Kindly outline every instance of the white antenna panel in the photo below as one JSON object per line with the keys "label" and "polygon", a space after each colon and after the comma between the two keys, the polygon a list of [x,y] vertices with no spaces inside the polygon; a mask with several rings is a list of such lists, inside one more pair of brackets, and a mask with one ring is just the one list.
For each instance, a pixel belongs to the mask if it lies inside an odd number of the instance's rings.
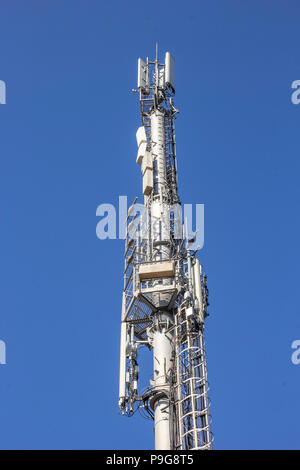
{"label": "white antenna panel", "polygon": [[147,143],[147,140],[145,128],[146,127],[143,126],[139,127],[136,133],[136,136],[138,148],[141,144],[142,143]]}
{"label": "white antenna panel", "polygon": [[167,52],[165,58],[165,81],[167,86],[171,88],[174,93],[175,90],[175,61],[173,57],[170,52]]}
{"label": "white antenna panel", "polygon": [[147,65],[140,57],[138,60],[138,89],[142,88],[146,88],[148,85],[148,74]]}
{"label": "white antenna panel", "polygon": [[136,161],[138,165],[141,165],[142,163],[143,158],[146,152],[147,144],[144,142],[142,142],[139,147],[138,149]]}

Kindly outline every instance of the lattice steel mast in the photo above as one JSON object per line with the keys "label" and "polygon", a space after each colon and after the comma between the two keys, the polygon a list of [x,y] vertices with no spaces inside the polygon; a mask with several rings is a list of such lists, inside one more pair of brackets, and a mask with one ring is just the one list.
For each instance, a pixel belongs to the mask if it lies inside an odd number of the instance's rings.
{"label": "lattice steel mast", "polygon": [[[138,59],[138,90],[141,109],[142,125],[137,132],[138,155],[137,162],[142,171],[144,202],[143,206],[137,205],[135,201],[128,211],[125,245],[125,261],[121,327],[119,405],[123,413],[130,416],[138,409],[144,409],[154,419],[155,449],[211,449],[212,443],[206,364],[203,335],[204,321],[207,315],[208,295],[205,275],[187,234],[187,223],[182,224],[181,206],[178,194],[174,120],[178,112],[173,104],[174,88],[174,59],[167,51],[164,64],[159,63],[158,58],[153,61]],[[138,393],[138,348],[145,344],[153,353],[153,379],[143,393]]]}

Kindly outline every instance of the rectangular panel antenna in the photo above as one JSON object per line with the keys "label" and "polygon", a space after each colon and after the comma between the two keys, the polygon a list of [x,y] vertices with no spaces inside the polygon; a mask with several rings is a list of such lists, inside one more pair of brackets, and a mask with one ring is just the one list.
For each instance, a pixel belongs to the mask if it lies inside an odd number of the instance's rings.
{"label": "rectangular panel antenna", "polygon": [[138,60],[138,89],[145,88],[149,85],[148,74],[148,68],[146,63],[140,58]]}
{"label": "rectangular panel antenna", "polygon": [[165,81],[167,86],[174,92],[175,92],[175,61],[173,57],[170,52],[166,52],[165,61]]}

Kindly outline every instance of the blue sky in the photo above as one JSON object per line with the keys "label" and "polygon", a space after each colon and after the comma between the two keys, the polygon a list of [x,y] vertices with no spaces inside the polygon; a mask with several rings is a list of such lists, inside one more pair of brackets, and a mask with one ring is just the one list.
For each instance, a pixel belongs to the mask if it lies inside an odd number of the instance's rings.
{"label": "blue sky", "polygon": [[135,162],[136,152],[135,132],[140,123],[138,99],[130,90],[136,87],[137,57],[154,57],[156,40],[162,57],[167,49],[176,57],[176,107],[180,109],[176,127],[180,193],[183,203],[205,203],[205,244],[199,255],[208,275],[211,314],[206,323],[206,342],[215,449],[299,448],[300,367],[291,363],[291,342],[300,338],[299,297],[299,202],[299,135],[300,107],[291,103],[291,83],[300,78],[299,35],[299,1],[151,1],[146,4],[136,1],[11,1],[1,2],[0,27],[0,77],[7,85],[7,105],[0,105],[0,337],[7,345],[7,365],[0,365],[0,449],[94,449],[153,449],[152,424],[138,415],[128,420],[118,414],[119,335],[124,243],[118,240],[102,241],[96,238],[96,207],[103,202],[117,204],[119,195],[127,195],[129,202],[142,193],[140,171]]}

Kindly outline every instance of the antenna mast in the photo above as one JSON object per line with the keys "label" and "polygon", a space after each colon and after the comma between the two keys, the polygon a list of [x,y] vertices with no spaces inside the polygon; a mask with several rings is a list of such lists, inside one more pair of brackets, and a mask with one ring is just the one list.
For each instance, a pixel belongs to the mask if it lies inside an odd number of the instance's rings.
{"label": "antenna mast", "polygon": [[[173,99],[175,92],[174,59],[168,51],[165,56],[165,63],[159,63],[156,44],[156,58],[154,62],[138,59],[138,90],[141,111],[142,125],[137,131],[137,164],[141,167],[143,185],[144,205],[136,204],[136,199],[129,209],[126,223],[124,285],[122,307],[120,357],[119,407],[124,415],[131,416],[138,408],[148,413],[154,419],[155,449],[160,450],[212,449],[211,419],[209,409],[208,386],[203,334],[208,302],[208,290],[200,262],[191,246],[187,231],[187,222],[182,224],[181,204],[178,194],[174,120],[178,111],[174,106]],[[138,349],[143,345],[153,352],[153,378],[143,394],[138,392]]]}

